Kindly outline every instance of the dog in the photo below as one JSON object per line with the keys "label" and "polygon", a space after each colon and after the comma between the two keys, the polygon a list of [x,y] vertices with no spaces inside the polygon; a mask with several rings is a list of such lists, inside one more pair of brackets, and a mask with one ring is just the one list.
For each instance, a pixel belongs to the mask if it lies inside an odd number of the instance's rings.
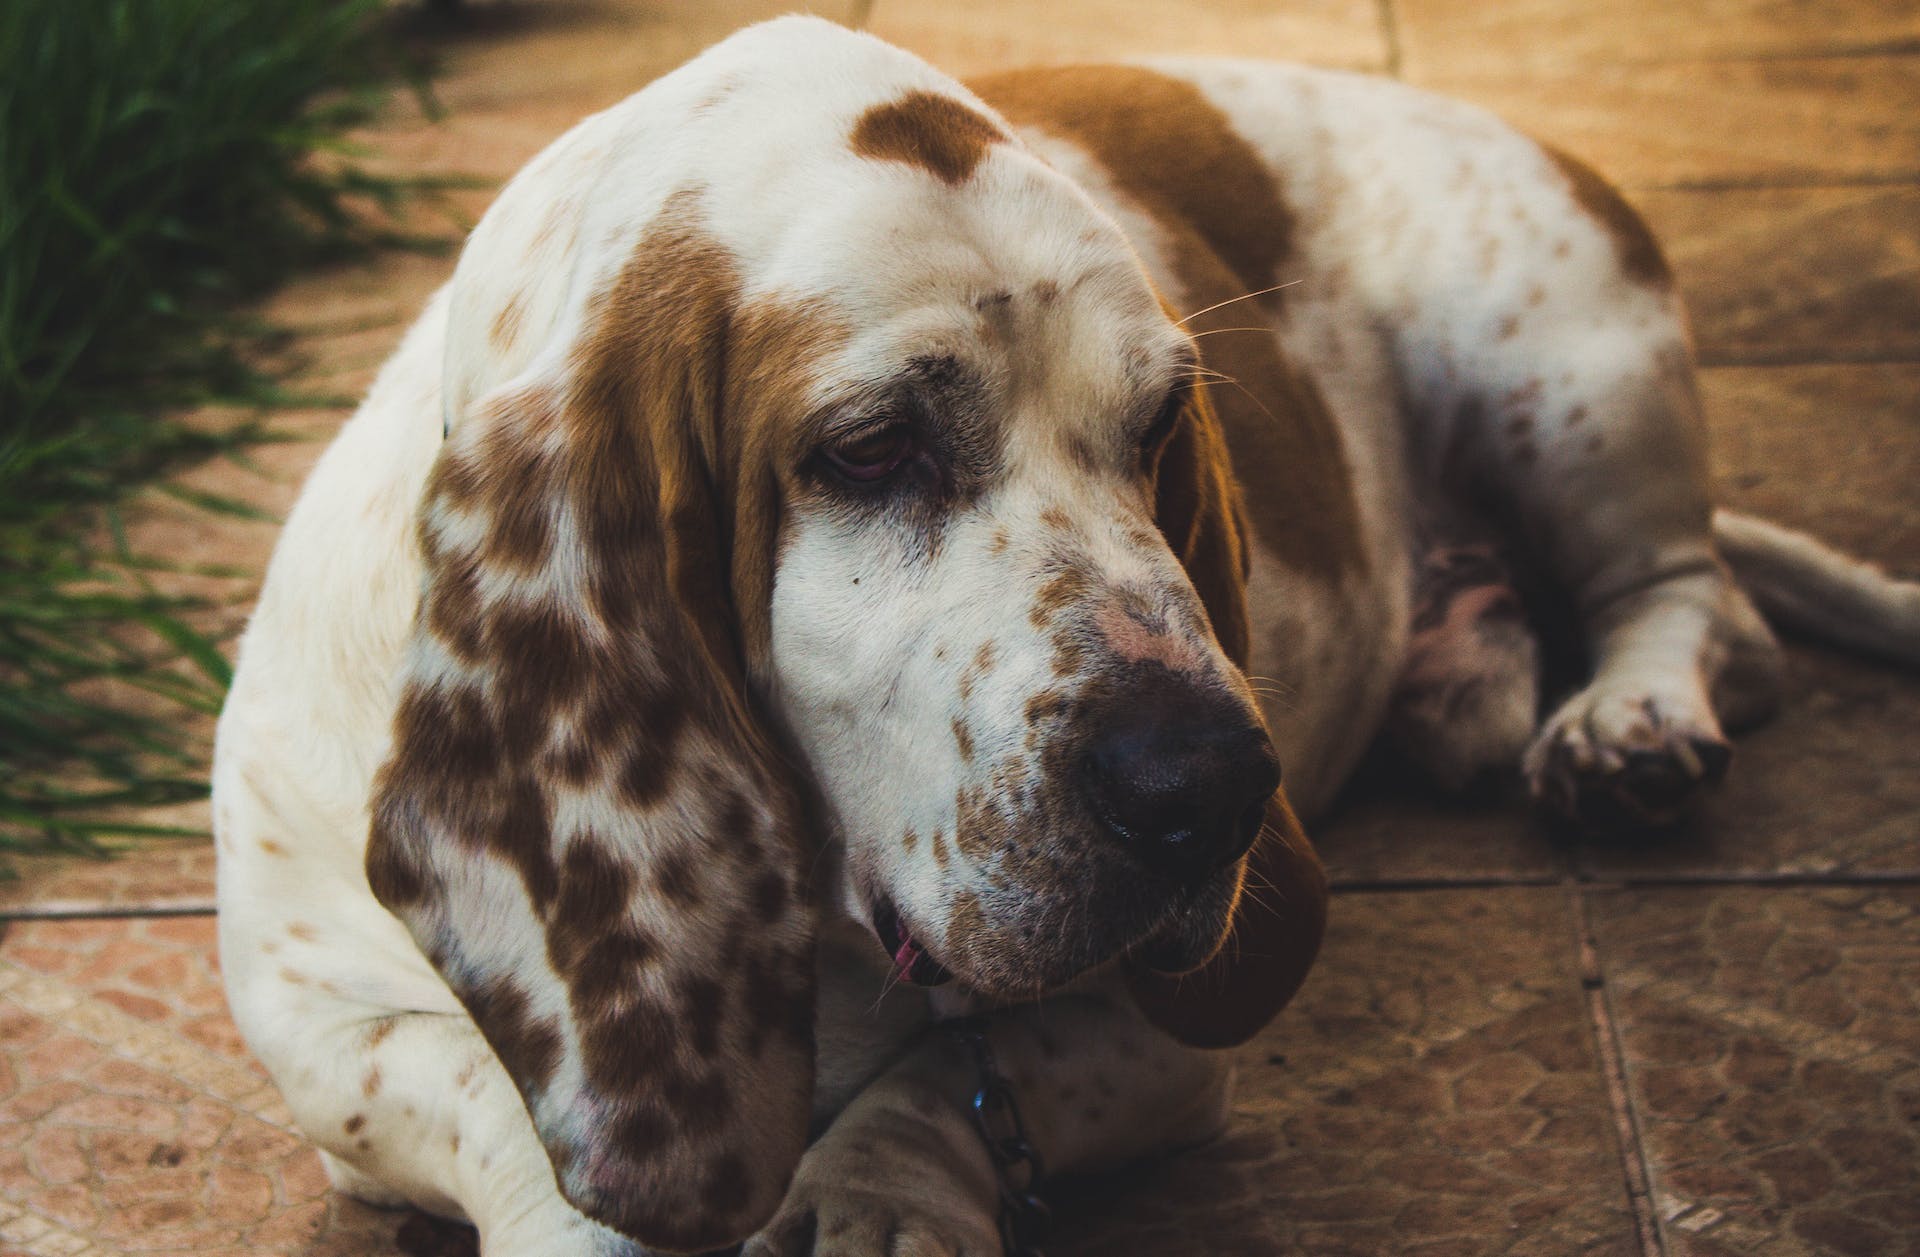
{"label": "dog", "polygon": [[[1598,175],[1476,110],[1382,80],[1259,62],[1193,60],[1012,72],[963,85],[882,42],[811,18],[752,26],[557,140],[508,185],[301,495],[270,567],[219,728],[214,780],[222,965],[234,1017],[344,1193],[472,1220],[487,1254],[1003,1252],[1007,1206],[1037,1168],[1090,1172],[1206,1139],[1224,1123],[1230,1073],[1217,1049],[1251,1036],[1299,987],[1322,933],[1326,881],[1301,830],[1383,732],[1446,785],[1518,774],[1546,807],[1662,820],[1727,765],[1727,732],[1767,713],[1781,654],[1748,592],[1780,618],[1872,652],[1920,660],[1920,591],[1776,526],[1712,510],[1683,314],[1657,243]],[[1541,720],[1540,653],[1514,575],[1542,572],[1578,616],[1593,672]],[[967,1098],[1011,1095],[1024,1144],[975,1129]],[[973,1046],[935,1027],[962,1017]]]}

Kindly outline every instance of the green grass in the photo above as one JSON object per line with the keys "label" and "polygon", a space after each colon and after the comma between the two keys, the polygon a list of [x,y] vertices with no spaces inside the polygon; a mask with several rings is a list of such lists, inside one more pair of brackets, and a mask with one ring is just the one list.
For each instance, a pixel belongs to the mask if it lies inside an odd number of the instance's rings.
{"label": "green grass", "polygon": [[[121,507],[131,496],[210,456],[234,455],[264,435],[265,414],[289,400],[275,384],[274,335],[232,312],[300,267],[386,240],[374,222],[406,189],[356,171],[342,136],[371,117],[397,78],[411,77],[382,19],[382,0],[6,0],[0,7],[0,848],[98,850],[101,836],[137,831],[126,810],[204,795],[197,714],[216,710],[229,675],[217,641],[224,618],[206,600],[167,594],[167,564],[130,553],[119,533]],[[238,504],[197,496],[198,506],[243,511]]]}

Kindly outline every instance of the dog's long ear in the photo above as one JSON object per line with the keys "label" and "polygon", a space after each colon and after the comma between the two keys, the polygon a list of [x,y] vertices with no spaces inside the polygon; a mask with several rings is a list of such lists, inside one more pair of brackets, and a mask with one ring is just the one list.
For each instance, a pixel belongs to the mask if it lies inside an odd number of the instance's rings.
{"label": "dog's long ear", "polygon": [[421,507],[424,589],[403,672],[391,754],[377,781],[366,869],[375,895],[401,919],[465,1006],[523,1095],[566,1198],[588,1216],[654,1247],[680,1251],[719,1248],[748,1236],[774,1212],[805,1143],[812,1087],[813,907],[804,791],[757,717],[742,646],[759,628],[771,563],[767,502],[740,493],[743,471],[741,397],[760,368],[724,358],[742,347],[731,264],[722,251],[665,212],[620,269],[543,332],[551,348],[455,417]]}
{"label": "dog's long ear", "polygon": [[[1270,802],[1261,835],[1247,858],[1231,930],[1213,959],[1196,972],[1172,977],[1130,965],[1127,980],[1137,1002],[1155,1025],[1194,1047],[1229,1047],[1249,1039],[1289,1001],[1304,979],[1324,934],[1327,888],[1321,865],[1281,789]],[[1244,513],[1221,426],[1202,385],[1196,385],[1155,468],[1156,521],[1201,597],[1222,650],[1243,671],[1249,664],[1251,634],[1246,589],[1250,558]]]}

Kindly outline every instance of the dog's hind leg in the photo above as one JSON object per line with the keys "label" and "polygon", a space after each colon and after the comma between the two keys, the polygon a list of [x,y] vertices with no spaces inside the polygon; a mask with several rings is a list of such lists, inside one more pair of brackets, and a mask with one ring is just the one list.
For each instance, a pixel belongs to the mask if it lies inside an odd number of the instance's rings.
{"label": "dog's hind leg", "polygon": [[1725,729],[1753,723],[1771,711],[1781,660],[1775,640],[1716,552],[1710,522],[1704,439],[1691,368],[1675,317],[1657,315],[1628,322],[1623,311],[1618,327],[1603,318],[1572,335],[1545,336],[1529,344],[1528,376],[1493,395],[1480,437],[1481,470],[1530,552],[1573,601],[1592,665],[1592,679],[1550,714],[1524,757],[1523,770],[1536,799],[1584,821],[1671,822],[1697,787],[1723,775],[1731,755]]}
{"label": "dog's hind leg", "polygon": [[1442,542],[1429,548],[1419,565],[1407,655],[1392,698],[1385,730],[1396,746],[1445,790],[1465,791],[1485,782],[1511,777],[1536,728],[1539,681],[1539,647],[1503,559],[1491,544]]}

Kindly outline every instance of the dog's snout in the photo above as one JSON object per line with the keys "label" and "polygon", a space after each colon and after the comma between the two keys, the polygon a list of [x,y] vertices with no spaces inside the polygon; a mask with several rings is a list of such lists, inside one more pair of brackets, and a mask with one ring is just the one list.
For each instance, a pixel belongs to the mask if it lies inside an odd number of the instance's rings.
{"label": "dog's snout", "polygon": [[1093,812],[1105,830],[1152,870],[1186,881],[1197,881],[1234,862],[1248,850],[1260,830],[1266,803],[1280,783],[1280,767],[1268,737],[1235,700],[1201,692],[1170,677],[1148,680],[1120,696],[1102,716],[1082,763],[1083,784]]}

